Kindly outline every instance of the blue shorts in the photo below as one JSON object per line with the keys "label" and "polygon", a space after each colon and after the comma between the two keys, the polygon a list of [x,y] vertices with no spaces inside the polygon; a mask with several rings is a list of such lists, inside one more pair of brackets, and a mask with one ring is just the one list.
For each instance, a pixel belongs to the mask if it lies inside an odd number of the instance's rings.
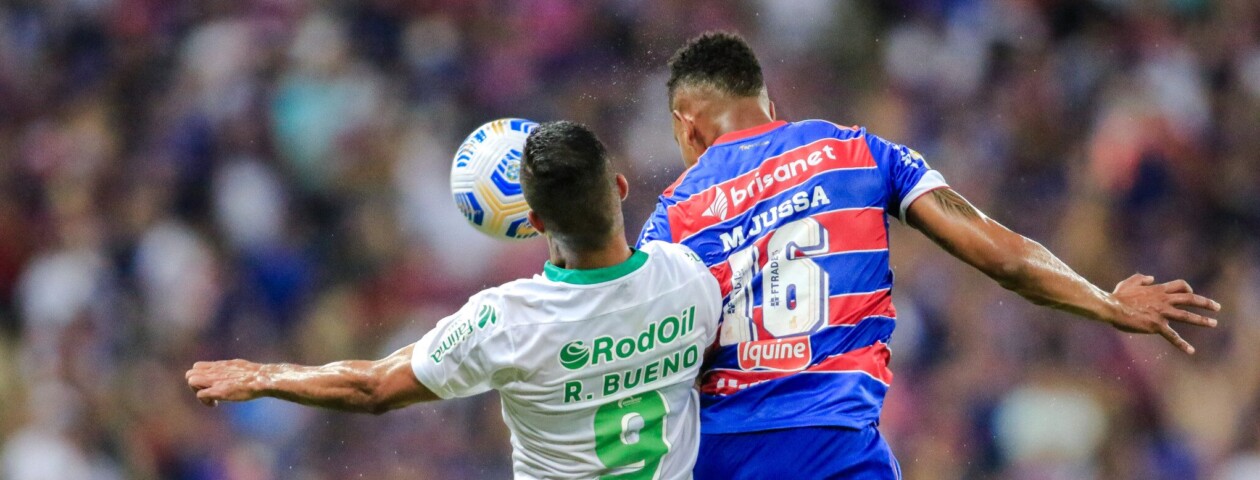
{"label": "blue shorts", "polygon": [[901,476],[900,468],[889,447],[875,426],[871,425],[861,430],[839,427],[802,427],[733,434],[702,434],[698,459],[694,472],[694,479],[767,479],[771,478],[824,479],[899,480]]}

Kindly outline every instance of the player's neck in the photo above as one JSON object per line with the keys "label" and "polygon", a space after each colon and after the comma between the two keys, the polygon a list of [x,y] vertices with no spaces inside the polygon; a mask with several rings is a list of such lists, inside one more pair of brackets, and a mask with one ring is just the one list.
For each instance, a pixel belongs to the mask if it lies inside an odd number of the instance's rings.
{"label": "player's neck", "polygon": [[578,253],[553,243],[550,254],[552,264],[565,269],[587,270],[610,267],[620,264],[628,260],[632,253],[628,244],[621,235],[617,235],[605,246],[600,249]]}
{"label": "player's neck", "polygon": [[744,130],[760,126],[775,120],[771,113],[763,106],[759,99],[753,98],[732,101],[723,108],[713,111],[710,116],[713,132],[709,138],[715,140],[719,137],[728,133]]}

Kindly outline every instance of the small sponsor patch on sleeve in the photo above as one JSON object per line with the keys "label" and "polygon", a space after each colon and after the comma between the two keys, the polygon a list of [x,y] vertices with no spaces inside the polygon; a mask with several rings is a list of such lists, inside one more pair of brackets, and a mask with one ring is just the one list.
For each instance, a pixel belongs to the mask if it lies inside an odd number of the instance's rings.
{"label": "small sponsor patch on sleeve", "polygon": [[474,330],[483,330],[496,324],[499,319],[499,311],[493,304],[483,303],[475,310],[475,314],[467,317],[461,316],[454,321],[441,336],[439,341],[434,344],[433,349],[429,354],[430,359],[436,364],[441,363],[449,352],[473,336]]}

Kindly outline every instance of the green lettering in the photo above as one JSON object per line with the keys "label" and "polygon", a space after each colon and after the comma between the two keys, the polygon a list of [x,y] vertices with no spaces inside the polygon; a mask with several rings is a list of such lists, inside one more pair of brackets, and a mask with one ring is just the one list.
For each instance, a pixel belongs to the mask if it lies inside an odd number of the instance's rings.
{"label": "green lettering", "polygon": [[619,359],[624,359],[628,358],[634,354],[636,346],[635,341],[632,337],[627,337],[618,341],[616,345],[616,354]]}
{"label": "green lettering", "polygon": [[657,324],[653,323],[648,325],[647,329],[643,332],[639,334],[637,346],[640,353],[645,353],[655,347],[655,337]]}
{"label": "green lettering", "polygon": [[608,396],[615,394],[620,389],[619,384],[620,378],[618,374],[609,374],[604,376],[603,395]]}
{"label": "green lettering", "polygon": [[676,373],[679,369],[679,361],[680,357],[679,353],[676,353],[666,358],[662,361],[663,364],[661,377],[667,377],[672,373]]}
{"label": "green lettering", "polygon": [[591,365],[597,365],[601,363],[601,357],[604,358],[603,362],[609,362],[613,361],[612,347],[614,342],[612,338],[607,336],[596,338],[593,342],[593,352]]}
{"label": "green lettering", "polygon": [[[660,322],[659,339],[661,344],[666,344],[672,342],[679,334],[679,318],[672,316],[668,316]],[[666,333],[667,329],[669,333]]]}
{"label": "green lettering", "polygon": [[684,368],[689,368],[696,364],[698,360],[698,347],[695,345],[691,345],[683,354],[683,358]]}
{"label": "green lettering", "polygon": [[624,388],[629,389],[639,385],[642,379],[642,369],[635,369],[635,370],[624,372],[625,377],[623,384]]}
{"label": "green lettering", "polygon": [[580,394],[582,390],[582,382],[578,381],[565,382],[564,389],[564,403],[568,403],[580,400]]}
{"label": "green lettering", "polygon": [[657,374],[660,366],[660,362],[653,362],[647,366],[644,370],[643,378],[643,382],[645,385],[653,382],[658,379]]}

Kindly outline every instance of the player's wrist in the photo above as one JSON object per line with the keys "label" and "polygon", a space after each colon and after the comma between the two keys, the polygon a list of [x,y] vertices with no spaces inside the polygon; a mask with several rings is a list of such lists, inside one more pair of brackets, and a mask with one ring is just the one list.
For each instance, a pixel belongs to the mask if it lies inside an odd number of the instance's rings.
{"label": "player's wrist", "polygon": [[283,365],[275,364],[259,364],[253,379],[247,385],[253,397],[273,396],[276,389],[276,371]]}
{"label": "player's wrist", "polygon": [[1101,302],[1096,308],[1093,316],[1097,320],[1113,326],[1119,324],[1121,319],[1125,316],[1125,307],[1123,303],[1112,294],[1104,292],[1101,296]]}

